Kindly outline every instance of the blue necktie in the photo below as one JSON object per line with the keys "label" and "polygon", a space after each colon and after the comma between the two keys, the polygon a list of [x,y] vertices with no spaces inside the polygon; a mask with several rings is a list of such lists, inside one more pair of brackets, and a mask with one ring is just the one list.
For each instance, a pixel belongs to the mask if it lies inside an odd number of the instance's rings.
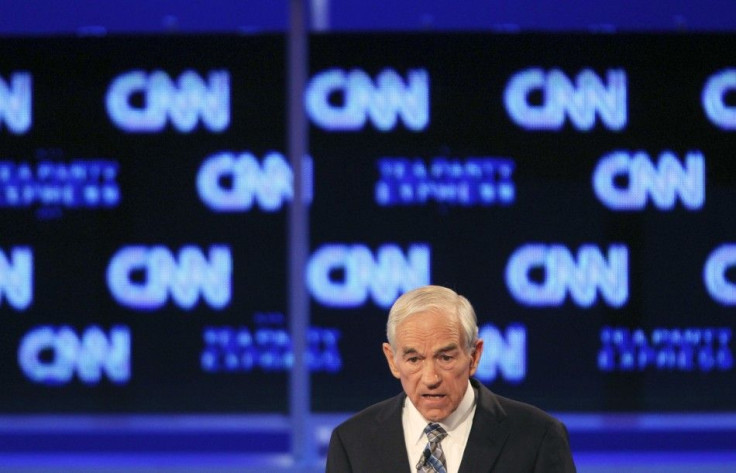
{"label": "blue necktie", "polygon": [[442,439],[448,435],[446,431],[437,423],[430,423],[425,427],[424,432],[428,438],[428,442],[419,461],[416,466],[418,473],[447,473],[445,457],[440,443]]}

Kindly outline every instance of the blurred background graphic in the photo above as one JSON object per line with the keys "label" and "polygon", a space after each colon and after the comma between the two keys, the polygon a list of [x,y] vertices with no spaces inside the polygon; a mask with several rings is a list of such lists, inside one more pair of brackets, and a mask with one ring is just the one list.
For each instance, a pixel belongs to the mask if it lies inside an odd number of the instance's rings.
{"label": "blurred background graphic", "polygon": [[579,472],[736,472],[736,380],[733,366],[736,245],[732,206],[736,193],[736,3],[730,0],[646,1],[313,1],[5,1],[0,4],[0,321],[0,470],[10,472],[321,472],[331,428],[356,411],[399,391],[379,352],[388,308],[398,294],[422,283],[444,284],[467,296],[476,308],[487,349],[477,376],[497,393],[539,405],[567,423]]}

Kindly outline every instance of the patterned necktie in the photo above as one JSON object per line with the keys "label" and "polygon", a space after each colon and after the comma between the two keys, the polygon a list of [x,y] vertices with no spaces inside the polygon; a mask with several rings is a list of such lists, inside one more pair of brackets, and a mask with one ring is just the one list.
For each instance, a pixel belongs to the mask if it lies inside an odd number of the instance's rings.
{"label": "patterned necktie", "polygon": [[440,443],[442,439],[448,435],[446,431],[437,423],[430,423],[425,427],[424,432],[427,436],[429,441],[425,448],[421,458],[415,467],[419,473],[447,473],[446,468],[445,456]]}

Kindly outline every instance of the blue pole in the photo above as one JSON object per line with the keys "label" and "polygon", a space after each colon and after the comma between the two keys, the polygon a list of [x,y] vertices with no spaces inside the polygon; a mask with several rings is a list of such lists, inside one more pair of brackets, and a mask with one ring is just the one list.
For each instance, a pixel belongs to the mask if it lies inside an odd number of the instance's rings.
{"label": "blue pole", "polygon": [[291,453],[296,467],[308,467],[316,463],[316,453],[310,421],[311,401],[311,388],[309,370],[306,362],[307,344],[307,335],[309,328],[309,298],[306,290],[304,272],[309,246],[309,231],[308,208],[305,201],[304,158],[308,153],[308,132],[303,100],[308,64],[308,42],[305,0],[290,0],[290,26],[288,38],[288,151],[293,173],[293,200],[288,213],[288,282],[290,330],[294,357],[290,377],[290,410],[292,433]]}

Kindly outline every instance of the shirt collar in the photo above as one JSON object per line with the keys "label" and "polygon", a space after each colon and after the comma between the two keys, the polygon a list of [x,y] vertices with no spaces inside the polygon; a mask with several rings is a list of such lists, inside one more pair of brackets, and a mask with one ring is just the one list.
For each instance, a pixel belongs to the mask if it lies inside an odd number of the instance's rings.
{"label": "shirt collar", "polygon": [[[463,398],[455,411],[445,419],[439,423],[447,432],[450,437],[473,410],[475,403],[475,392],[468,379],[468,384]],[[430,421],[426,420],[417,409],[407,396],[404,408],[407,409],[408,430],[405,434],[416,443],[426,443],[426,438],[423,430]]]}

